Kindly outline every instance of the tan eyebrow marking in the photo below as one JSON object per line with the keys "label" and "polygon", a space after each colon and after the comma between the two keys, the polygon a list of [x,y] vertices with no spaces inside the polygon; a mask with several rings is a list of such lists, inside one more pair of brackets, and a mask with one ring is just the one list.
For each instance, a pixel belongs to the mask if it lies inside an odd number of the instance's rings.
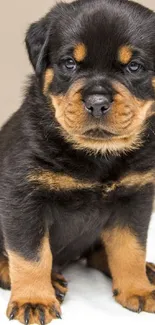
{"label": "tan eyebrow marking", "polygon": [[82,43],[80,43],[76,45],[74,49],[73,55],[76,61],[79,62],[84,60],[87,54],[87,50],[86,46]]}
{"label": "tan eyebrow marking", "polygon": [[133,52],[132,51],[131,47],[126,45],[125,45],[123,46],[119,49],[119,51],[118,55],[119,61],[123,64],[128,64],[130,61],[132,57]]}

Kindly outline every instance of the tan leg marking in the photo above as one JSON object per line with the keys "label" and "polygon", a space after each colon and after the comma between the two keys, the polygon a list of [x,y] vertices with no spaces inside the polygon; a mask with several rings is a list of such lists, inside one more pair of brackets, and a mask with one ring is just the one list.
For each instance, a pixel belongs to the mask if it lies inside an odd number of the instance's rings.
{"label": "tan leg marking", "polygon": [[[104,273],[110,277],[112,277],[110,267],[109,269],[109,264],[107,254],[105,250],[104,245],[100,251],[95,251],[88,257],[87,261],[87,265],[100,271]],[[146,273],[149,280],[151,284],[155,284],[155,264],[146,262]]]}
{"label": "tan leg marking", "polygon": [[87,262],[88,266],[96,269],[102,272],[111,277],[111,273],[109,268],[108,259],[104,246],[102,249],[98,251],[94,251],[87,259]]}
{"label": "tan leg marking", "polygon": [[116,301],[125,307],[133,311],[138,312],[143,310],[149,312],[155,312],[155,286],[151,285],[147,277],[146,272],[145,256],[145,252],[138,241],[135,235],[128,228],[124,229],[116,228],[115,229],[107,230],[103,233],[103,239],[108,257],[109,264],[112,275],[113,281],[113,289]]}
{"label": "tan leg marking", "polygon": [[49,244],[49,240],[46,236],[43,241],[39,257],[39,261],[29,261],[20,256],[16,252],[8,251],[10,266],[11,288],[11,298],[8,307],[7,312],[7,316],[11,319],[16,319],[25,324],[27,320],[31,324],[35,323],[40,325],[40,323],[45,324],[49,323],[52,319],[56,318],[60,313],[60,306],[58,301],[55,296],[55,292],[51,283],[52,257],[51,250]]}
{"label": "tan leg marking", "polygon": [[2,287],[4,289],[10,289],[11,285],[10,281],[9,266],[8,260],[5,256],[1,256],[3,257],[0,257],[0,287]]}

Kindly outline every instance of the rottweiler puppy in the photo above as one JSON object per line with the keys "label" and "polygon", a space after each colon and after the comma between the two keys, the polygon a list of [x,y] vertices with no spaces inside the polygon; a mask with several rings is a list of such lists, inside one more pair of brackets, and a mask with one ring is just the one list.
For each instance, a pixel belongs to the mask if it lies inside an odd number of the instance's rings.
{"label": "rottweiler puppy", "polygon": [[135,312],[155,312],[155,268],[153,264],[146,264],[146,246],[148,229],[153,205],[155,172],[155,15],[151,10],[130,1],[118,0],[81,0],[71,3],[58,3],[45,17],[29,26],[26,37],[26,44],[30,60],[36,73],[30,78],[22,106],[3,127],[0,134],[0,220],[1,224],[0,249],[0,279],[2,288],[11,288],[11,296],[7,311],[9,319],[16,319],[25,324],[35,323],[43,325],[49,323],[52,319],[61,317],[60,305],[67,291],[67,283],[61,272],[70,262],[82,258],[87,259],[87,264],[111,275],[113,283],[113,294],[117,302],[126,308]]}

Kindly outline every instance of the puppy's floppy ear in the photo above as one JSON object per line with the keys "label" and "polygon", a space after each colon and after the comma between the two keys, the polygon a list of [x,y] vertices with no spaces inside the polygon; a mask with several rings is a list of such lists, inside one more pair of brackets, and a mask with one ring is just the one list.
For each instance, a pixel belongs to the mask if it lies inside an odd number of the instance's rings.
{"label": "puppy's floppy ear", "polygon": [[68,10],[74,10],[72,9],[72,5],[73,4],[60,2],[59,4],[58,4],[49,11],[46,16],[41,19],[37,22],[33,23],[29,28],[27,32],[25,40],[27,49],[29,56],[29,58],[32,64],[37,75],[38,76],[40,76],[44,71],[49,63],[48,60],[48,54],[49,38],[53,36],[56,27],[66,15],[66,23],[67,23],[69,15],[69,14]]}
{"label": "puppy's floppy ear", "polygon": [[47,58],[48,52],[48,46],[50,30],[50,22],[49,15],[46,15],[46,16],[37,22],[32,24],[29,28],[27,32],[25,40],[27,49],[28,50],[29,58],[38,77],[44,70],[45,70],[48,63],[48,56]]}

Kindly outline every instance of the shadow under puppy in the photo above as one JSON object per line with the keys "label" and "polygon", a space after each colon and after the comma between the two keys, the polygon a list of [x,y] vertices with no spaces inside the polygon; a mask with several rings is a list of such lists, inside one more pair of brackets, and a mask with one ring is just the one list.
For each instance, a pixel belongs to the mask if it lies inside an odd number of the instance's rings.
{"label": "shadow under puppy", "polygon": [[24,101],[21,107],[2,128],[0,135],[0,215],[1,225],[0,248],[0,279],[2,288],[11,288],[11,297],[7,311],[9,319],[16,319],[25,324],[35,323],[43,325],[49,323],[52,319],[61,317],[60,304],[67,290],[67,284],[60,271],[73,260],[86,257],[89,265],[111,275],[113,282],[113,290],[116,301],[126,308],[136,312],[155,312],[155,266],[145,262],[147,236],[154,196],[155,164],[155,113],[155,14],[142,6],[129,1],[115,0],[81,0],[69,4],[61,3],[56,6],[43,18],[30,26],[25,39],[30,59],[36,73],[31,77]]}

